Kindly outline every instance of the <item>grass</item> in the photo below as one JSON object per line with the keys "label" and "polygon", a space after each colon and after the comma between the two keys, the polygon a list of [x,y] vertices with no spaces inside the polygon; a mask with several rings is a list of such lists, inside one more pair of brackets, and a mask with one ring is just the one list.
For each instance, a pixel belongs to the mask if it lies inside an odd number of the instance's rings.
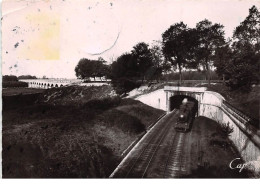
{"label": "grass", "polygon": [[2,85],[3,88],[17,88],[28,87],[28,83],[24,82],[16,81],[7,81],[3,80]]}
{"label": "grass", "polygon": [[44,89],[40,89],[26,88],[22,87],[20,88],[3,88],[2,91],[2,96],[10,96],[22,94],[29,94],[38,93],[42,93],[46,90]]}
{"label": "grass", "polygon": [[57,104],[68,105],[76,103],[79,104],[83,104],[90,100],[91,99],[97,99],[104,98],[117,95],[114,92],[112,87],[108,85],[104,85],[99,87],[92,86],[86,87],[88,86],[72,86],[57,88],[48,89],[43,95],[40,100],[47,103],[53,104]]}
{"label": "grass", "polygon": [[217,85],[213,85],[207,86],[209,90],[217,92],[224,96],[229,103],[236,108],[250,117],[253,118],[255,123],[256,123],[255,126],[259,128],[259,113],[260,87],[258,86],[253,87],[251,91],[249,92],[243,92],[236,90],[237,91],[232,91],[227,87],[225,85],[219,84],[215,84]]}
{"label": "grass", "polygon": [[239,169],[230,169],[229,165],[232,160],[236,158],[241,158],[240,154],[236,149],[232,142],[228,137],[229,132],[230,131],[226,132],[228,126],[222,126],[218,123],[208,118],[202,117],[196,118],[192,127],[191,136],[191,156],[193,157],[191,163],[191,173],[185,178],[247,178],[251,175],[245,170],[241,173],[239,173]]}
{"label": "grass", "polygon": [[[109,87],[71,87],[66,87],[62,96],[58,96],[54,99],[52,95],[60,93],[61,89],[50,89],[43,93],[42,97],[37,104],[16,106],[11,109],[3,109],[3,178],[26,178],[30,177],[39,178],[97,178],[108,177],[112,172],[120,161],[122,152],[137,138],[145,131],[147,127],[164,112],[145,105],[138,101],[120,98],[115,96],[102,95],[102,90],[106,92],[110,91]],[[97,93],[101,93],[101,98],[97,98]],[[69,101],[62,101],[58,99],[60,98]],[[49,96],[51,97],[46,101]]]}

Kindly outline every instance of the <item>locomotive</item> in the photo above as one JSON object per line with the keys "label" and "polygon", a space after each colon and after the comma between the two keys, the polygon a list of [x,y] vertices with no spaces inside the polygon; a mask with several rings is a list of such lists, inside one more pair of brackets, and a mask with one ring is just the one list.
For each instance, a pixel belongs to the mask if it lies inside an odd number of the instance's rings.
{"label": "locomotive", "polygon": [[185,132],[189,130],[191,126],[191,124],[195,116],[196,110],[195,103],[191,101],[189,101],[185,98],[180,106],[178,117],[175,127],[175,130],[180,131],[181,131]]}

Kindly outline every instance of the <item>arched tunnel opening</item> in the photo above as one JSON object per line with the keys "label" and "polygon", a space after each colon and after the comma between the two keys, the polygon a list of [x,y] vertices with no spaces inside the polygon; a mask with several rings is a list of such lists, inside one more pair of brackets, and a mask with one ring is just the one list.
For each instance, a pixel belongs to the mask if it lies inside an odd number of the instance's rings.
{"label": "arched tunnel opening", "polygon": [[195,103],[195,111],[196,109],[195,115],[198,111],[198,100],[197,100],[194,98],[190,96],[184,95],[177,95],[170,97],[169,103],[170,107],[170,111],[172,111],[174,109],[179,109],[180,107],[180,106],[185,98],[187,98],[188,101],[191,101]]}

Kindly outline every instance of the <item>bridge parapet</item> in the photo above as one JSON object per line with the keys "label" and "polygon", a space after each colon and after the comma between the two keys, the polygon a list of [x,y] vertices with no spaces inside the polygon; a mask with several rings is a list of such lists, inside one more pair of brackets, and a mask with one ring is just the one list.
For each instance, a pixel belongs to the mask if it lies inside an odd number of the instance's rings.
{"label": "bridge parapet", "polygon": [[195,92],[193,93],[197,92],[201,92],[201,93],[206,91],[208,89],[205,87],[183,87],[179,86],[181,87],[175,86],[165,86],[164,89],[164,91],[177,91],[175,92],[179,91],[190,92]]}

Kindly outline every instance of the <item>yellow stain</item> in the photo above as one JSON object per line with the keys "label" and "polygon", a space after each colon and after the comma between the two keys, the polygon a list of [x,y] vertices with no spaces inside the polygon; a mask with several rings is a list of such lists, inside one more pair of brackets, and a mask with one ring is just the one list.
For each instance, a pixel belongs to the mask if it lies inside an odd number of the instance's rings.
{"label": "yellow stain", "polygon": [[27,22],[32,26],[32,30],[34,30],[29,38],[30,41],[26,43],[21,52],[21,57],[26,59],[33,60],[59,60],[60,56],[60,19],[59,15],[53,13],[51,14],[43,13],[39,13],[37,14],[33,14],[27,15]]}

